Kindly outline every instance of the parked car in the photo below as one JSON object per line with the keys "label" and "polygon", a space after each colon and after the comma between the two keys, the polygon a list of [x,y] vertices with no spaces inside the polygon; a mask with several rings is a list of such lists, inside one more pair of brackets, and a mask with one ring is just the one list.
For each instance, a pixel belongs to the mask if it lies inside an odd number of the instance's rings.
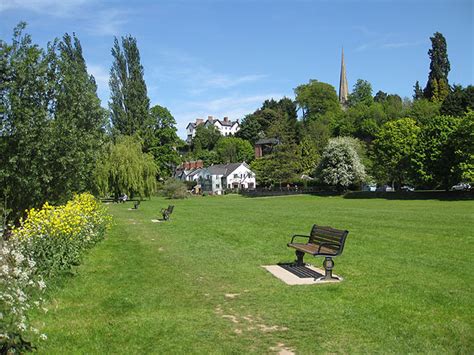
{"label": "parked car", "polygon": [[390,186],[388,185],[384,185],[379,187],[376,189],[376,191],[381,192],[392,192],[396,191]]}
{"label": "parked car", "polygon": [[415,191],[415,188],[411,186],[410,186],[407,185],[403,186],[399,189],[402,191],[412,192]]}
{"label": "parked car", "polygon": [[362,191],[364,191],[375,192],[376,190],[376,185],[374,184],[364,184],[362,187]]}
{"label": "parked car", "polygon": [[471,188],[470,184],[461,182],[451,187],[451,190],[454,191],[466,191],[471,189]]}

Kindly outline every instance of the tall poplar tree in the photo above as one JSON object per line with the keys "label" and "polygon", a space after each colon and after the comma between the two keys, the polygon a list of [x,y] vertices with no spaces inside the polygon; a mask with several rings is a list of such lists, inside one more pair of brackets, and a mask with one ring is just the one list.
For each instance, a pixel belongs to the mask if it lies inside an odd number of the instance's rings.
{"label": "tall poplar tree", "polygon": [[52,126],[52,139],[54,143],[50,161],[53,178],[50,184],[49,200],[56,201],[69,198],[73,192],[91,191],[94,185],[91,176],[95,168],[98,153],[104,139],[105,111],[100,105],[100,100],[97,95],[97,88],[94,77],[88,74],[79,39],[74,35],[65,34],[62,40],[58,43],[57,72],[54,119]]}
{"label": "tall poplar tree", "polygon": [[428,52],[431,61],[430,66],[430,71],[427,84],[424,90],[424,94],[426,98],[436,102],[442,102],[449,93],[448,74],[450,70],[450,63],[448,59],[446,38],[439,32],[436,32],[433,37],[429,37],[432,43],[432,47]]}
{"label": "tall poplar tree", "polygon": [[133,135],[137,134],[145,139],[144,151],[149,151],[151,145],[147,141],[147,137],[151,136],[150,132],[151,126],[149,114],[150,101],[147,95],[147,88],[144,79],[144,69],[140,62],[140,56],[136,39],[129,35],[121,38],[121,47],[118,38],[114,38],[114,45],[112,49],[112,54],[114,61],[110,73],[110,79],[109,83],[111,94],[109,105],[111,112],[111,119],[114,129],[119,133],[125,135]]}
{"label": "tall poplar tree", "polygon": [[50,78],[54,76],[44,51],[32,42],[31,36],[23,32],[27,23],[20,23],[14,30],[12,45],[0,40],[0,88],[1,92],[0,133],[0,201],[7,208],[12,210],[11,218],[17,219],[26,208],[37,206],[44,202],[44,197],[47,191],[47,187],[52,177],[47,165],[51,148],[50,131]]}

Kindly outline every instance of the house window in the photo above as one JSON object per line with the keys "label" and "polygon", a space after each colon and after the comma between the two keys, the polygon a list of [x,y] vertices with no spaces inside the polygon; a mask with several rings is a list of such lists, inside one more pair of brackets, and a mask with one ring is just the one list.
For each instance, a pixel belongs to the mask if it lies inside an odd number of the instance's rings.
{"label": "house window", "polygon": [[234,178],[239,178],[239,174],[234,174]]}
{"label": "house window", "polygon": [[216,188],[220,188],[220,185],[218,184],[216,184]]}

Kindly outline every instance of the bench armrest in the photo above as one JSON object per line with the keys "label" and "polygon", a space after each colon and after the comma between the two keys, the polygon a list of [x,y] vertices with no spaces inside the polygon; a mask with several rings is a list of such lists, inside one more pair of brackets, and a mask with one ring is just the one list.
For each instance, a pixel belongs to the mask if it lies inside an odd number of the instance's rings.
{"label": "bench armrest", "polygon": [[293,243],[294,239],[298,237],[308,238],[309,241],[310,236],[305,235],[301,235],[295,234],[297,235],[293,235],[293,236],[290,243]]}

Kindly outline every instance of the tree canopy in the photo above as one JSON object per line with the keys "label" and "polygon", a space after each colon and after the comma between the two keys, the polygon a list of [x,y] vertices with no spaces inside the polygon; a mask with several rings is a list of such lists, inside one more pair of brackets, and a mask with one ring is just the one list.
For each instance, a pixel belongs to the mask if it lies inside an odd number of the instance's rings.
{"label": "tree canopy", "polygon": [[107,196],[111,193],[116,198],[125,193],[129,196],[133,197],[134,195],[145,196],[150,196],[156,189],[156,178],[158,169],[151,154],[142,152],[142,146],[139,138],[130,136],[118,136],[115,144],[111,143],[106,146],[103,151],[100,159],[97,164],[95,174],[97,188],[103,196]]}

